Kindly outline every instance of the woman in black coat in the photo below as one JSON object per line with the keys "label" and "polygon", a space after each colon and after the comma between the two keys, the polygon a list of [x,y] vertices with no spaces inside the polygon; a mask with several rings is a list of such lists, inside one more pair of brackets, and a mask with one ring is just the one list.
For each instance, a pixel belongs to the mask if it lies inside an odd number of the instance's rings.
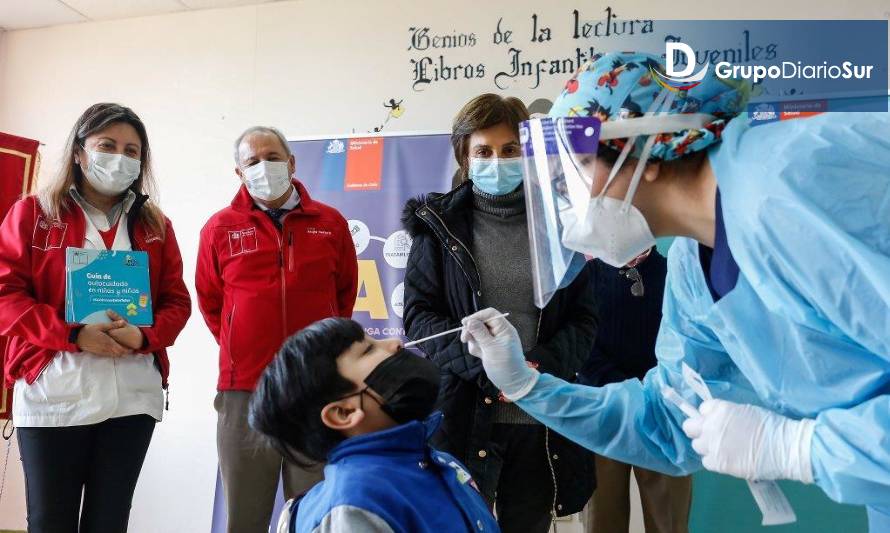
{"label": "woman in black coat", "polygon": [[[558,291],[543,311],[534,305],[518,131],[519,123],[528,119],[528,112],[519,100],[488,94],[472,99],[454,119],[452,143],[464,182],[447,194],[432,194],[407,202],[402,220],[414,240],[405,275],[405,326],[408,338],[417,339],[459,326],[462,318],[487,306],[511,313],[510,319],[520,333],[528,365],[571,381],[591,353],[597,324],[589,270],[583,271],[568,288]],[[592,454],[552,432],[505,399],[486,377],[480,360],[470,355],[456,334],[427,341],[419,347],[441,368],[442,378],[439,407],[445,414],[443,425],[434,438],[436,445],[458,457],[468,466],[483,495],[496,509],[502,531],[527,533],[548,532],[552,517],[580,512],[595,486]]]}

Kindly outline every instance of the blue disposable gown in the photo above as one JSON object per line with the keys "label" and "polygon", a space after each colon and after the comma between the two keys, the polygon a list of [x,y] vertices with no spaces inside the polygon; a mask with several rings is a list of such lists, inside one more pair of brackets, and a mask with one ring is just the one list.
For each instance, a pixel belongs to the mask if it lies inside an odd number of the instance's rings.
{"label": "blue disposable gown", "polygon": [[700,459],[680,427],[686,416],[662,399],[661,387],[667,383],[696,405],[699,401],[681,378],[681,361],[700,372],[716,398],[762,406],[791,418],[816,418],[811,453],[815,482],[835,501],[871,506],[870,513],[890,514],[890,113],[836,113],[751,127],[740,117],[726,127],[723,143],[709,150],[709,158],[720,189],[728,244],[741,270],[736,287],[715,303],[708,289],[698,258],[698,243],[679,238],[670,250],[662,321],[656,347],[658,363],[641,382],[635,379],[598,388],[574,385],[545,374],[519,405],[545,424],[594,451],[614,459],[677,475],[701,469]]}

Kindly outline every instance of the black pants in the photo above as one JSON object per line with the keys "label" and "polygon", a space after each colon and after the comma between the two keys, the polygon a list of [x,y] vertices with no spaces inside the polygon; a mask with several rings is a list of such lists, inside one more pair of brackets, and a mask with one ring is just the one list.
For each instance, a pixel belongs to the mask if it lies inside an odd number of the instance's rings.
{"label": "black pants", "polygon": [[553,492],[553,477],[548,463],[545,442],[545,428],[541,425],[506,424],[496,423],[493,427],[490,448],[495,455],[494,459],[500,466],[497,476],[497,485],[495,502],[495,510],[502,533],[545,533],[550,530]]}
{"label": "black pants", "polygon": [[145,414],[110,419],[101,423],[83,426],[18,428],[18,441],[23,464],[26,487],[28,533],[126,533],[133,494],[155,425],[155,419]]}

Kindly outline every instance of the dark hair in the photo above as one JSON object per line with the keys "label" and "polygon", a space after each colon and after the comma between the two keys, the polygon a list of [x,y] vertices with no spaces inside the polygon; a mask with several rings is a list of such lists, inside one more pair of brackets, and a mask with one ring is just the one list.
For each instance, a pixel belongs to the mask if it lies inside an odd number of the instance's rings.
{"label": "dark hair", "polygon": [[355,321],[343,318],[329,318],[314,323],[288,338],[261,376],[249,405],[249,424],[255,430],[265,435],[276,450],[293,463],[304,467],[326,460],[328,452],[346,437],[324,425],[319,414],[324,406],[356,389],[356,385],[339,374],[336,359],[354,343],[365,339],[364,329]]}
{"label": "dark hair", "polygon": [[[62,210],[66,208],[69,190],[72,185],[79,187],[84,178],[80,167],[75,161],[75,153],[82,148],[87,137],[99,132],[116,123],[130,124],[136,131],[141,141],[141,167],[139,176],[129,189],[137,193],[144,193],[155,197],[156,187],[152,171],[150,148],[146,129],[143,122],[132,109],[115,103],[97,103],[86,109],[76,122],[66,142],[62,165],[54,180],[38,195],[42,210],[51,219],[59,218]],[[143,206],[139,213],[141,221],[163,238],[166,226],[165,216],[153,201],[149,200]]]}
{"label": "dark hair", "polygon": [[518,128],[520,123],[529,119],[529,113],[522,101],[514,97],[503,97],[496,94],[488,93],[475,97],[462,107],[454,119],[452,127],[451,141],[455,157],[459,166],[459,172],[462,180],[466,180],[468,173],[468,162],[469,138],[474,132],[502,124],[506,124],[518,133]]}

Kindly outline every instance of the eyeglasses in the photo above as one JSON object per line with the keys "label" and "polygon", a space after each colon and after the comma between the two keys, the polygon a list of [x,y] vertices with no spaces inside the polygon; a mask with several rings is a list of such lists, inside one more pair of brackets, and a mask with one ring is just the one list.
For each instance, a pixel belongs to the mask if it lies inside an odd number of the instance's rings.
{"label": "eyeglasses", "polygon": [[635,267],[630,267],[632,268],[623,269],[618,272],[629,280],[633,281],[631,288],[631,294],[636,297],[643,297],[645,292],[642,278],[639,272]]}

